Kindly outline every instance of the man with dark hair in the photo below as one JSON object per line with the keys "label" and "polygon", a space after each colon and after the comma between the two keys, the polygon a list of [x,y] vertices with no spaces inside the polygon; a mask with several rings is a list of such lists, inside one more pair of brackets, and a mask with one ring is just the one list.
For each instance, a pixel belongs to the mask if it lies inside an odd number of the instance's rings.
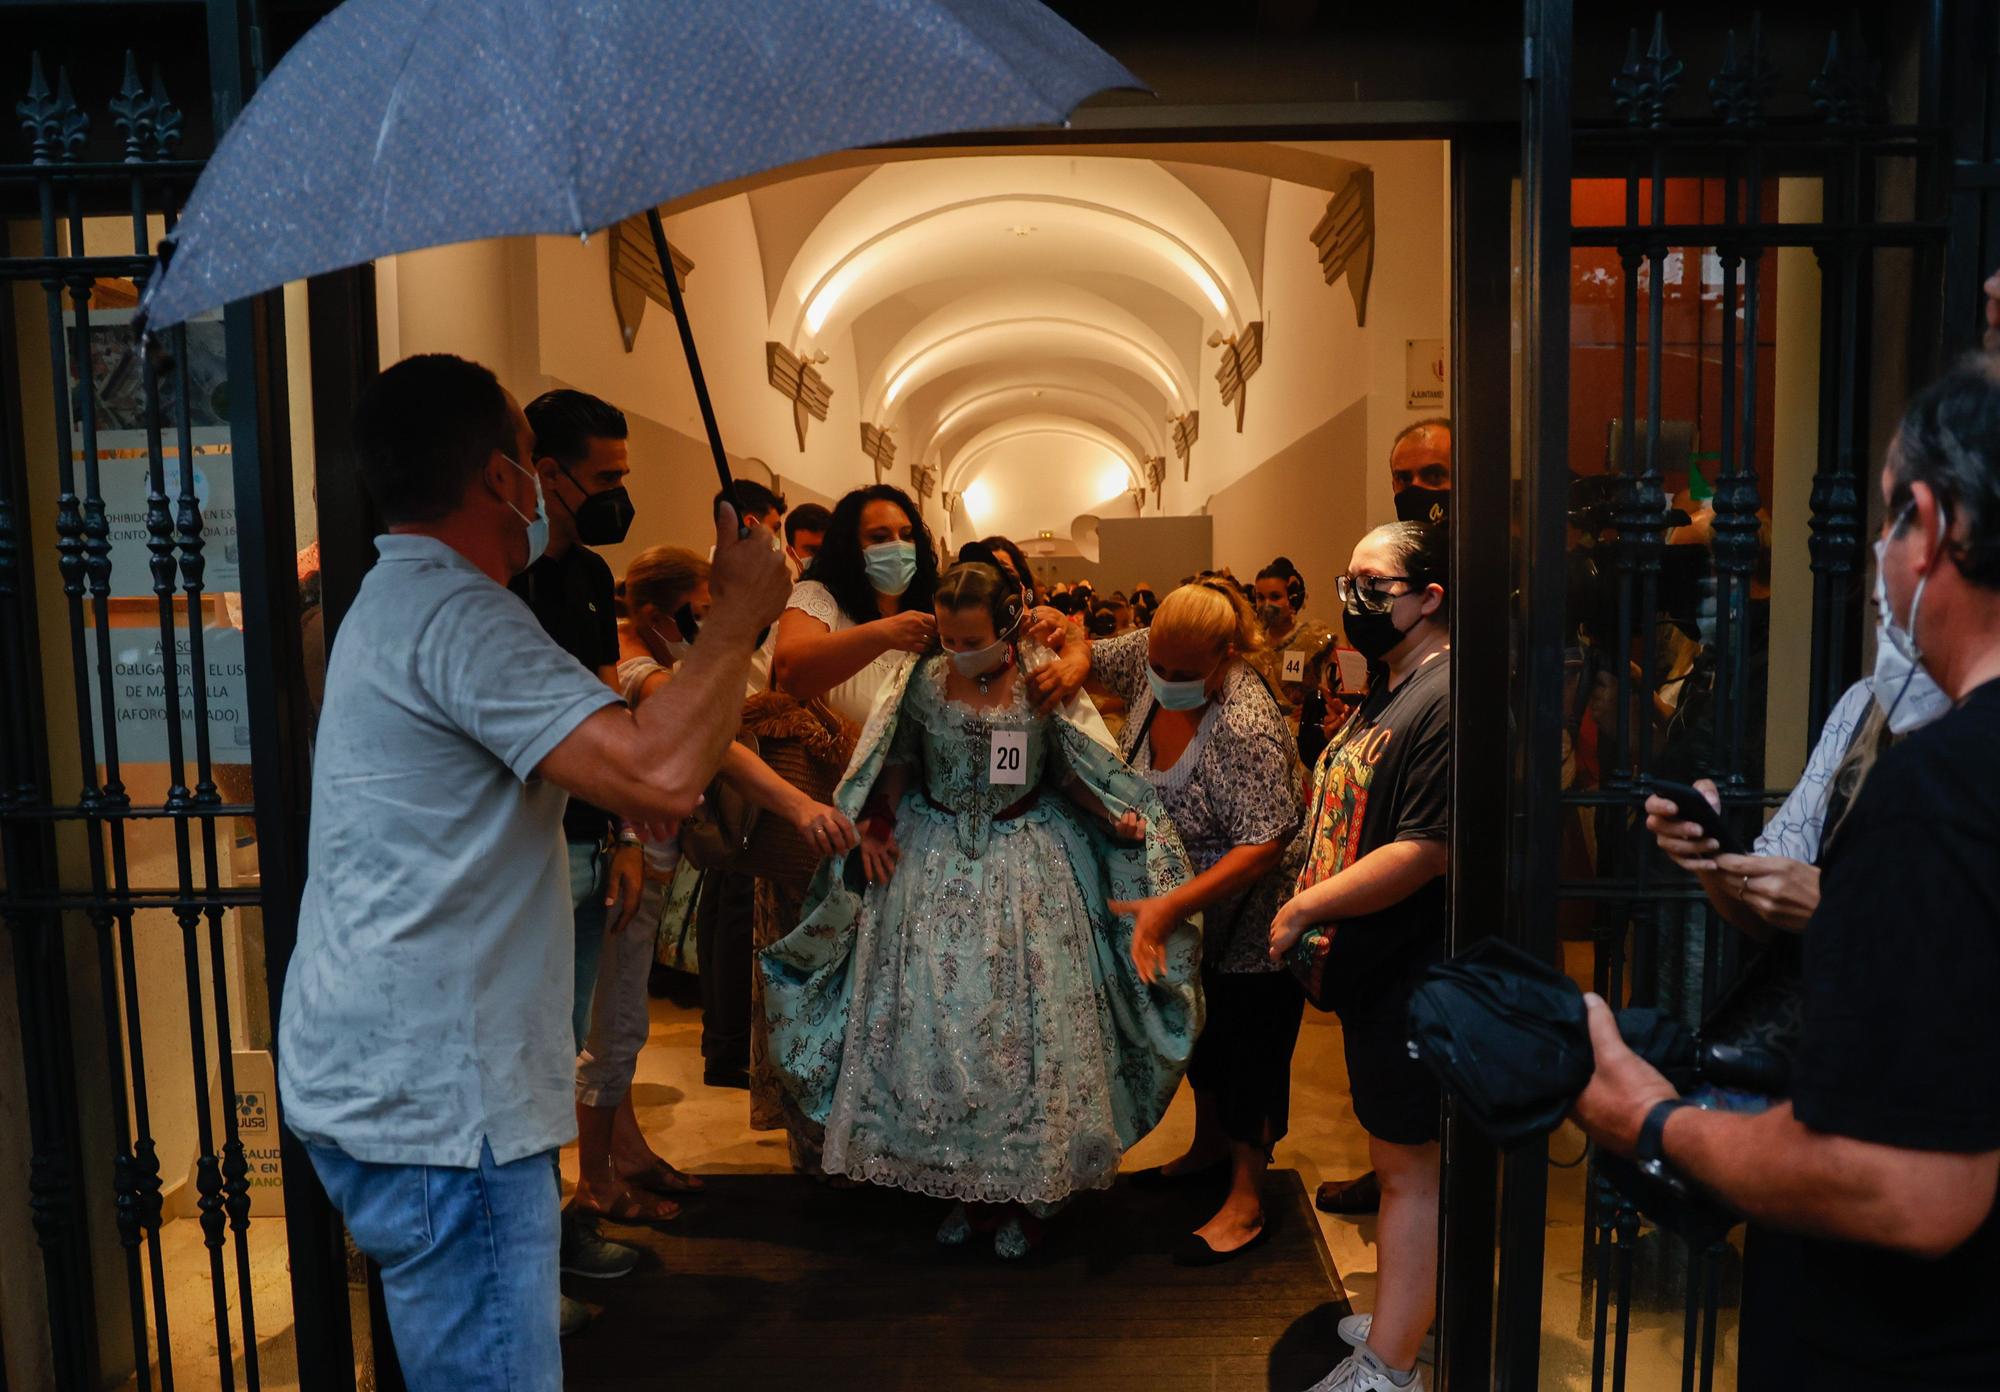
{"label": "man with dark hair", "polygon": [[559,1386],[557,1149],[573,1132],[574,1039],[567,1020],[574,971],[568,867],[556,836],[570,794],[611,810],[659,840],[694,809],[737,726],[738,701],[756,634],[778,617],[788,587],[776,539],[759,528],[740,539],[733,512],[719,521],[709,620],[673,683],[634,709],[565,651],[503,586],[537,559],[552,531],[528,420],[487,368],[445,354],[391,366],[364,391],[354,430],[362,478],[389,527],[331,652],[315,758],[309,873],[281,1009],[278,1068],[285,1117],[359,1246],[379,1263],[403,1375],[415,1392]]}
{"label": "man with dark hair", "polygon": [[[754,521],[772,531],[777,531],[787,508],[784,498],[762,483],[748,479],[735,479],[734,484],[734,501],[740,518],[746,521]],[[718,506],[729,498],[726,493],[718,491],[713,502]]]}
{"label": "man with dark hair", "polygon": [[1453,480],[1453,428],[1448,418],[1438,417],[1415,422],[1397,433],[1390,450],[1391,477],[1398,520],[1433,524],[1448,518]]}
{"label": "man with dark hair", "polygon": [[[614,577],[607,563],[589,548],[619,543],[628,532],[635,512],[624,482],[629,473],[626,418],[617,408],[588,392],[556,388],[530,402],[524,414],[535,433],[535,464],[547,496],[553,498],[547,549],[510,586],[527,604],[550,637],[615,691],[619,651]],[[581,799],[572,799],[564,815],[575,945],[571,1021],[578,1051],[587,1037],[606,936],[628,929],[644,889],[644,861],[636,836],[628,829],[614,833],[614,818]],[[580,1087],[577,1103],[579,1182],[574,1204],[564,1213],[562,1267],[566,1272],[596,1278],[621,1274],[636,1265],[637,1250],[598,1238],[593,1215],[612,1214],[625,1221],[669,1219],[679,1211],[672,1200],[643,1193],[610,1175],[610,1150],[621,1107],[592,1107]],[[628,1099],[622,1105],[627,1147],[644,1145]],[[564,1303],[565,1329],[579,1325],[582,1307]]]}
{"label": "man with dark hair", "polygon": [[[1622,1042],[1608,1005],[1586,996],[1597,1072],[1576,1105],[1576,1119],[1599,1146],[1677,1171],[1752,1220],[1804,1235],[1794,1287],[1793,1348],[1757,1351],[1756,1366],[1783,1365],[1783,1385],[1818,1389],[2000,1387],[2000,1035],[1991,1024],[2000,989],[2000,358],[1964,361],[1916,400],[1904,415],[1882,473],[1878,597],[1886,640],[1911,677],[1919,666],[1956,706],[1883,752],[1822,852],[1820,901],[1804,932],[1804,1014],[1788,1099],[1756,1114],[1695,1106]],[[1757,1330],[1745,1321],[1746,1367]]]}
{"label": "man with dark hair", "polygon": [[831,512],[820,504],[806,503],[787,514],[784,526],[786,541],[796,574],[801,574],[819,552],[831,522]]}

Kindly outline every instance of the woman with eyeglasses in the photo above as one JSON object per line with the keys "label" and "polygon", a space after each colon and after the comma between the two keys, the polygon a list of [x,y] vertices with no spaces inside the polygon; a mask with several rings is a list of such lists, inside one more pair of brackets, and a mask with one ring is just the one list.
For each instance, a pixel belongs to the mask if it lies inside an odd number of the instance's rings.
{"label": "woman with eyeglasses", "polygon": [[1441,1107],[1438,1085],[1406,1048],[1408,1001],[1423,972],[1444,953],[1447,925],[1450,816],[1450,637],[1445,585],[1449,564],[1443,527],[1404,522],[1378,528],[1362,539],[1338,584],[1347,642],[1369,660],[1373,674],[1367,695],[1318,760],[1307,804],[1306,854],[1295,892],[1269,925],[1270,959],[1289,959],[1317,1005],[1340,1014],[1353,1106],[1367,1136],[1380,1190],[1378,1294],[1374,1313],[1343,1319],[1339,1333],[1356,1351],[1314,1386],[1313,1392],[1387,1392],[1415,1385],[1420,1346],[1435,1314]]}
{"label": "woman with eyeglasses", "polygon": [[1139,1186],[1197,1186],[1223,1196],[1219,1209],[1173,1254],[1180,1265],[1207,1265],[1226,1261],[1260,1243],[1267,1232],[1260,1195],[1262,1175],[1287,1128],[1291,1062],[1304,1007],[1299,984],[1266,955],[1268,924],[1298,865],[1286,855],[1301,821],[1301,772],[1292,735],[1277,702],[1248,662],[1264,650],[1264,626],[1237,584],[1209,576],[1180,587],[1162,600],[1149,628],[1093,643],[1071,635],[1060,659],[1028,675],[1032,691],[1045,706],[1067,698],[1092,679],[1126,703],[1119,753],[1155,787],[1188,853],[1195,876],[1174,892],[1111,907],[1134,917],[1138,935],[1202,912],[1207,1020],[1187,1069],[1196,1104],[1196,1134],[1186,1154],[1132,1178]]}

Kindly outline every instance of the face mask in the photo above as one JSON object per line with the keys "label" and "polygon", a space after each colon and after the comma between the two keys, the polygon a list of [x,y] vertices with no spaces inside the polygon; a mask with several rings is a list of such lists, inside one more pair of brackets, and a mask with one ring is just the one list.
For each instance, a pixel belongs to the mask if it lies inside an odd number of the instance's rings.
{"label": "face mask", "polygon": [[1433,489],[1413,484],[1394,496],[1397,514],[1400,521],[1433,524],[1441,522],[1448,518],[1451,493],[1450,489]]}
{"label": "face mask", "polygon": [[1894,623],[1881,564],[1887,544],[1878,540],[1875,545],[1877,568],[1875,598],[1878,614],[1876,663],[1870,679],[1872,693],[1892,733],[1900,736],[1935,721],[1952,708],[1952,701],[1923,668],[1914,635],[1926,578],[1921,578],[1913,596],[1907,629]]}
{"label": "face mask", "polygon": [[865,572],[872,588],[881,594],[892,597],[902,595],[912,585],[917,569],[916,547],[911,541],[881,543],[864,549],[863,554]]}
{"label": "face mask", "polygon": [[1377,612],[1346,607],[1343,611],[1343,626],[1349,645],[1370,662],[1380,662],[1408,636],[1408,631],[1397,627],[1393,615],[1393,608]]}
{"label": "face mask", "polygon": [[656,625],[650,627],[653,635],[668,653],[671,665],[678,665],[691,649],[692,643],[685,641],[679,641],[667,638]]}
{"label": "face mask", "polygon": [[1147,677],[1157,703],[1165,709],[1172,711],[1190,711],[1205,705],[1209,700],[1206,679],[1194,679],[1183,681],[1166,681],[1149,666],[1147,670]]}
{"label": "face mask", "polygon": [[1274,634],[1282,633],[1289,626],[1291,619],[1291,612],[1287,606],[1268,601],[1258,605],[1256,611],[1260,620],[1267,632]]}
{"label": "face mask", "polygon": [[994,671],[1006,659],[1009,645],[1006,639],[998,639],[987,647],[969,652],[954,652],[951,656],[952,663],[960,675],[973,680]]}
{"label": "face mask", "polygon": [[508,457],[509,464],[528,476],[535,485],[536,495],[536,510],[533,518],[527,517],[509,501],[507,505],[527,526],[527,559],[523,566],[524,570],[542,557],[546,550],[550,532],[550,523],[540,476]]}
{"label": "face mask", "polygon": [[634,519],[635,509],[626,486],[620,485],[587,496],[582,504],[571,511],[579,541],[588,546],[614,545],[624,540]]}

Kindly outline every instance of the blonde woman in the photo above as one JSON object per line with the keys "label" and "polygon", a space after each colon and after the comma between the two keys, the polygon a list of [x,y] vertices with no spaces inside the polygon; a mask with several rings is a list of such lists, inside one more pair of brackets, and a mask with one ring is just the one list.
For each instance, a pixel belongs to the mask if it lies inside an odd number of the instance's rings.
{"label": "blonde woman", "polygon": [[1028,676],[1038,701],[1064,700],[1089,680],[1101,683],[1127,704],[1119,751],[1156,790],[1185,846],[1195,876],[1172,893],[1112,907],[1135,916],[1140,931],[1201,912],[1205,921],[1203,982],[1209,1017],[1187,1069],[1196,1102],[1196,1135],[1184,1156],[1133,1176],[1140,1185],[1210,1185],[1228,1192],[1218,1211],[1176,1249],[1175,1261],[1187,1266],[1223,1262],[1261,1242],[1266,1230],[1259,1190],[1273,1149],[1287,1130],[1291,1059],[1302,1017],[1303,995],[1297,980],[1267,956],[1267,928],[1298,867],[1286,851],[1302,821],[1302,774],[1291,734],[1276,700],[1250,664],[1264,652],[1264,627],[1236,584],[1213,577],[1182,586],[1162,600],[1149,628],[1091,644],[1072,637],[1060,660]]}

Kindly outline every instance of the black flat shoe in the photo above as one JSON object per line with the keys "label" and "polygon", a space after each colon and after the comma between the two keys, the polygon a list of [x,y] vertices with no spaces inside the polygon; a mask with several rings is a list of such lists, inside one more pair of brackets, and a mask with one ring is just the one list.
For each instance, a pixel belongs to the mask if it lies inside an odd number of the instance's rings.
{"label": "black flat shoe", "polygon": [[1345,1181],[1328,1181],[1319,1186],[1315,1196],[1315,1205],[1320,1211],[1343,1216],[1360,1216],[1379,1212],[1381,1196],[1379,1182],[1375,1173],[1371,1171],[1356,1178]]}
{"label": "black flat shoe", "polygon": [[1227,1156],[1208,1165],[1177,1173],[1167,1173],[1165,1166],[1157,1166],[1131,1173],[1124,1177],[1133,1187],[1146,1190],[1161,1190],[1202,1186],[1225,1181],[1229,1177],[1231,1166]]}
{"label": "black flat shoe", "polygon": [[1203,1267],[1224,1264],[1251,1251],[1267,1241],[1272,1227],[1268,1222],[1241,1246],[1227,1251],[1219,1251],[1210,1246],[1207,1241],[1197,1234],[1186,1234],[1172,1253],[1172,1260],[1175,1265],[1183,1267]]}
{"label": "black flat shoe", "polygon": [[750,1082],[747,1069],[734,1069],[733,1068],[704,1069],[704,1085],[711,1088],[749,1090]]}

